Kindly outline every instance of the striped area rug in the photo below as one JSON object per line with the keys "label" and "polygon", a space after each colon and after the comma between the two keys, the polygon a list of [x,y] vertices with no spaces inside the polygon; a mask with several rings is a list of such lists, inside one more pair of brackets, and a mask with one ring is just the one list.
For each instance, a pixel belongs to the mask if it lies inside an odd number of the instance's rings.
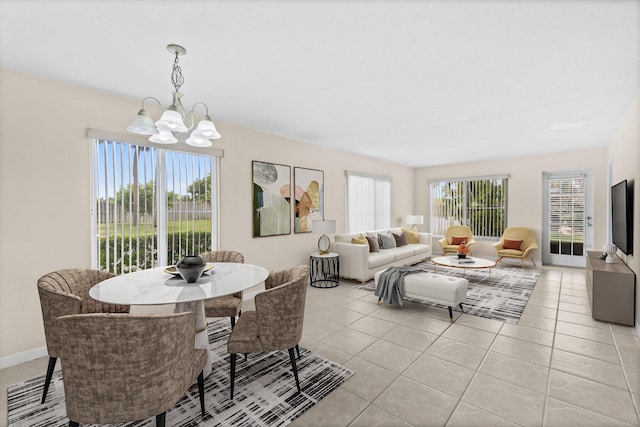
{"label": "striped area rug", "polygon": [[[509,267],[500,265],[491,269],[491,278],[489,278],[489,269],[466,269],[464,277],[468,280],[469,286],[466,298],[463,303],[465,313],[487,318],[503,321],[508,323],[517,324],[540,275],[540,269],[527,266],[526,271],[519,267]],[[462,277],[463,270],[456,268],[437,266],[435,273],[457,277]],[[434,273],[434,264],[430,262],[421,262],[412,266],[424,271]],[[364,284],[355,286],[356,288],[375,291],[374,279]],[[446,310],[445,306],[432,303],[425,304],[442,308]],[[459,307],[452,308],[459,312]]]}
{"label": "striped area rug", "polygon": [[[297,363],[302,394],[298,395],[287,351],[259,354],[250,354],[247,363],[242,356],[238,358],[235,386],[234,401],[229,401],[229,361],[226,349],[226,340],[230,332],[230,322],[227,318],[218,320],[209,325],[209,340],[214,353],[213,372],[205,380],[205,394],[206,416],[201,417],[197,385],[192,386],[188,392],[167,414],[167,426],[286,426],[339,386],[352,375],[351,371],[300,347],[301,358]],[[61,370],[54,372],[46,403],[40,404],[45,375],[8,387],[8,426],[37,427],[68,426]],[[122,426],[155,426],[155,418],[117,425]]]}

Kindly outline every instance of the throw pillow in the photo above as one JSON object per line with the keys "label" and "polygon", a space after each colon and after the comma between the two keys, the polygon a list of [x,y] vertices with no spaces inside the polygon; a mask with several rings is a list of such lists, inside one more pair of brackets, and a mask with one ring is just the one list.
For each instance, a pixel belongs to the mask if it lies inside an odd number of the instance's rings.
{"label": "throw pillow", "polygon": [[399,247],[404,246],[408,244],[407,237],[407,235],[403,233],[399,234],[393,233],[392,234],[396,242],[396,246]]}
{"label": "throw pillow", "polygon": [[407,236],[407,243],[410,244],[418,244],[419,242],[419,236],[418,232],[414,232],[405,228],[402,228],[402,232]]}
{"label": "throw pillow", "polygon": [[380,248],[379,247],[378,240],[375,238],[369,236],[365,236],[367,241],[369,245],[369,251],[372,252],[378,252]]}
{"label": "throw pillow", "polygon": [[363,234],[360,234],[360,235],[351,239],[351,243],[354,244],[358,244],[367,245],[368,243],[368,242]]}
{"label": "throw pillow", "polygon": [[395,248],[396,246],[396,242],[393,236],[389,234],[385,234],[382,233],[378,234],[378,240],[380,248],[381,249],[386,249]]}
{"label": "throw pillow", "polygon": [[523,240],[512,240],[504,239],[503,245],[503,249],[521,250],[521,248]]}
{"label": "throw pillow", "polygon": [[462,243],[467,241],[468,237],[464,236],[452,236],[451,246],[452,245],[459,245]]}

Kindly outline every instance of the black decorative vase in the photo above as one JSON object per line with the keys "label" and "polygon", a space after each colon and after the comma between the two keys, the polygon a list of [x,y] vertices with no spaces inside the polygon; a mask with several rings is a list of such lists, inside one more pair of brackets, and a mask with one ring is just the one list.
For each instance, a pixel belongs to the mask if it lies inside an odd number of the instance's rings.
{"label": "black decorative vase", "polygon": [[458,255],[457,253],[458,259],[462,259],[466,258],[466,254],[462,253],[458,253]]}
{"label": "black decorative vase", "polygon": [[190,283],[194,283],[201,276],[203,272],[206,267],[206,262],[199,256],[194,255],[192,256],[186,256],[180,259],[176,265],[176,269],[177,268],[181,276],[186,282]]}

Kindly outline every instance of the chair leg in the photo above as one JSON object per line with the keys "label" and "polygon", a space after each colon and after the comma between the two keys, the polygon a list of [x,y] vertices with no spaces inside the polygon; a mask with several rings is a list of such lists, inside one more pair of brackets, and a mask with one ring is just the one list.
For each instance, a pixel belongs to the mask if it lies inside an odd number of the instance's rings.
{"label": "chair leg", "polygon": [[501,256],[499,256],[496,261],[496,265],[504,258]]}
{"label": "chair leg", "polygon": [[300,353],[299,346],[300,345],[296,344],[296,350],[298,358],[299,361],[300,359]]}
{"label": "chair leg", "polygon": [[459,306],[462,312],[464,312],[464,307],[463,309],[462,303],[459,303]]}
{"label": "chair leg", "polygon": [[204,392],[204,381],[203,370],[199,375],[197,380],[198,382],[199,397],[201,409],[201,413],[203,417],[205,414]]}
{"label": "chair leg", "polygon": [[522,267],[523,272],[526,268],[525,267],[524,261],[524,258],[521,259]]}
{"label": "chair leg", "polygon": [[79,427],[79,423],[71,420],[69,420],[69,427]]}
{"label": "chair leg", "polygon": [[532,255],[530,255],[530,258],[534,267],[537,267],[534,259]]}
{"label": "chair leg", "polygon": [[166,421],[166,412],[164,412],[162,413],[157,415],[156,418],[156,427],[165,427]]}
{"label": "chair leg", "polygon": [[236,321],[235,316],[231,316],[230,318],[231,324],[231,330],[232,328],[232,331],[235,326]]}
{"label": "chair leg", "polygon": [[41,403],[42,404],[45,402],[52,377],[53,372],[56,364],[57,358],[55,357],[50,357],[49,359],[45,382],[44,387]]}
{"label": "chair leg", "polygon": [[301,392],[297,369],[295,358],[294,348],[293,348],[288,349],[288,350],[292,367],[297,387],[299,395]]}
{"label": "chair leg", "polygon": [[450,322],[453,323],[453,319],[452,308],[451,306],[448,306],[448,309],[450,318]]}
{"label": "chair leg", "polygon": [[233,400],[234,388],[235,374],[236,362],[237,354],[230,354],[230,400]]}

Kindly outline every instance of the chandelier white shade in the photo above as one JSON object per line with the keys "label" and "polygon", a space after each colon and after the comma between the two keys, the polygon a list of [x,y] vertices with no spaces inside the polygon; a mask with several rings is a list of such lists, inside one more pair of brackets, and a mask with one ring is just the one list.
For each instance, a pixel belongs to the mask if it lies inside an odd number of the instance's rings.
{"label": "chandelier white shade", "polygon": [[[179,56],[186,54],[186,49],[179,45],[171,44],[166,47],[175,57],[171,77],[171,82],[174,88],[172,104],[163,110],[161,117],[155,123],[145,109],[145,101],[152,99],[157,102],[162,111],[162,105],[159,100],[153,97],[145,97],[142,102],[142,107],[127,128],[129,132],[141,135],[150,136],[149,140],[154,143],[165,144],[173,144],[178,142],[177,136],[195,128],[185,142],[190,145],[198,147],[211,147],[211,139],[217,139],[221,137],[209,115],[208,106],[201,102],[195,103],[191,110],[186,113],[181,100],[183,95],[179,90],[184,81],[179,62]],[[199,105],[203,105],[206,111],[203,117],[194,110]],[[184,124],[187,119],[188,125]]]}

